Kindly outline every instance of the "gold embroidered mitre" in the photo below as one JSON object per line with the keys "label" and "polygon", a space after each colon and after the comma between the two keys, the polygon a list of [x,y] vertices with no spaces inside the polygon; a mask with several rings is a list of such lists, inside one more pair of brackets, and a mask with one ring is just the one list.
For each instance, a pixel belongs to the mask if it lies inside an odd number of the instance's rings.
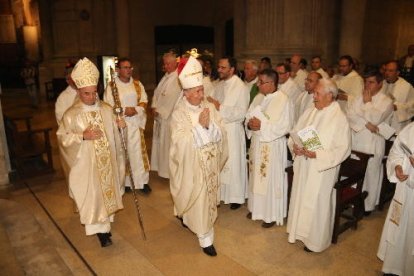
{"label": "gold embroidered mitre", "polygon": [[79,60],[76,64],[71,74],[71,76],[76,85],[78,89],[85,87],[91,86],[95,86],[98,84],[99,78],[99,72],[95,65],[87,58],[86,57],[84,58]]}
{"label": "gold embroidered mitre", "polygon": [[183,89],[187,89],[203,85],[203,74],[201,65],[199,61],[197,60],[192,56],[191,56],[187,59],[181,59],[181,60],[178,66],[178,77]]}

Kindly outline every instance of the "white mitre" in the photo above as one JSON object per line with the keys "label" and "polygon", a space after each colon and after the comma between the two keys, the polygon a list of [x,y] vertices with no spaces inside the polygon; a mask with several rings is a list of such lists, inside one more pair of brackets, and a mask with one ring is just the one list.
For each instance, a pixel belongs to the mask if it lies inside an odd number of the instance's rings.
{"label": "white mitre", "polygon": [[[179,78],[181,85],[183,89],[188,89],[203,85],[203,74],[201,65],[199,61],[194,58],[194,57],[191,56],[187,59],[181,59],[180,63],[178,67]],[[183,69],[180,71],[181,67]]]}
{"label": "white mitre", "polygon": [[76,64],[71,74],[71,77],[75,83],[77,88],[79,89],[85,87],[91,86],[95,86],[98,84],[99,78],[99,72],[95,65],[87,58],[86,57],[84,58],[79,60]]}

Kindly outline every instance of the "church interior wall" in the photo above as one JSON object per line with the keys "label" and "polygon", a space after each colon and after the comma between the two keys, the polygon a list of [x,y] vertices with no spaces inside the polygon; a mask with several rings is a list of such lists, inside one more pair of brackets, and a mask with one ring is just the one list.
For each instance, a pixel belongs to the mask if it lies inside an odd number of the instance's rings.
{"label": "church interior wall", "polygon": [[[351,44],[363,63],[379,62],[404,55],[408,44],[414,43],[414,0],[397,0],[393,1],[381,0],[351,1],[355,4],[366,3],[363,13],[354,17],[363,23],[351,27],[362,31],[362,38],[347,37],[341,18],[348,16],[352,17],[353,11],[352,7],[344,12],[344,3],[350,3],[342,0],[311,0],[307,1],[293,0],[229,0],[223,1],[213,0],[207,3],[203,1],[177,0],[167,1],[116,0],[0,0],[0,14],[12,14],[16,30],[26,24],[23,12],[18,12],[22,2],[31,3],[34,25],[40,26],[39,40],[40,84],[50,79],[63,76],[64,66],[69,58],[87,56],[94,60],[99,55],[118,54],[121,47],[139,66],[140,78],[146,86],[153,87],[156,83],[155,71],[156,65],[154,32],[155,26],[166,26],[183,25],[214,27],[214,51],[217,58],[224,54],[226,49],[225,30],[226,22],[234,20],[234,56],[240,60],[269,56],[276,62],[297,53],[301,54],[308,59],[313,55],[321,55],[327,65],[334,64],[340,54],[352,54],[352,52],[341,52],[345,43]],[[115,10],[121,2],[127,4],[127,25],[120,32]],[[0,51],[11,51],[10,44],[0,43]],[[0,65],[4,67],[12,62],[4,59]],[[120,38],[126,38],[126,45],[119,45]],[[40,13],[40,18],[36,18],[36,13]],[[17,51],[14,55],[23,55]],[[18,40],[15,45],[20,46]]]}

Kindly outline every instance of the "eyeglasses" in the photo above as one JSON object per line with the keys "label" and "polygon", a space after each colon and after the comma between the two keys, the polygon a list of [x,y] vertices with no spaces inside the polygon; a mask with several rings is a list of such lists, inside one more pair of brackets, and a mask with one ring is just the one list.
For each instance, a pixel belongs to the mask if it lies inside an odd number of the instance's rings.
{"label": "eyeglasses", "polygon": [[123,66],[118,68],[121,68],[119,69],[130,70],[134,70],[134,67],[127,66]]}
{"label": "eyeglasses", "polygon": [[256,82],[257,86],[259,86],[269,83],[274,82],[272,81],[265,81],[265,82],[260,80]]}
{"label": "eyeglasses", "polygon": [[286,72],[277,72],[278,75],[282,75],[288,73]]}

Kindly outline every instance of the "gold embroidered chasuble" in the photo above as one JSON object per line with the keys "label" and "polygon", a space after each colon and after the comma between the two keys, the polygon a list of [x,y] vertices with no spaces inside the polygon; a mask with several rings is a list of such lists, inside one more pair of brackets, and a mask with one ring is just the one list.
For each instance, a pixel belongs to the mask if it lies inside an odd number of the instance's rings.
{"label": "gold embroidered chasuble", "polygon": [[211,142],[199,148],[196,147],[192,131],[193,127],[192,121],[189,117],[188,109],[182,99],[172,114],[171,129],[172,133],[171,138],[169,168],[170,166],[170,188],[174,203],[175,212],[179,217],[183,217],[185,223],[195,234],[205,234],[212,228],[217,216],[217,212],[219,185],[219,174],[228,156],[227,142],[226,135],[222,121],[218,113],[212,105],[208,104],[210,111],[210,119],[220,128],[222,140],[218,142]]}
{"label": "gold embroidered chasuble", "polygon": [[[58,140],[62,151],[62,156],[70,167],[68,178],[70,194],[75,201],[80,214],[81,224],[93,224],[106,221],[110,215],[123,208],[121,196],[123,192],[123,187],[125,171],[123,151],[121,147],[119,135],[112,109],[110,106],[104,103],[99,103],[94,107],[86,107],[83,103],[79,101],[72,106],[65,114],[57,133]],[[98,140],[83,140],[83,131],[90,126],[99,129],[105,134]]]}

